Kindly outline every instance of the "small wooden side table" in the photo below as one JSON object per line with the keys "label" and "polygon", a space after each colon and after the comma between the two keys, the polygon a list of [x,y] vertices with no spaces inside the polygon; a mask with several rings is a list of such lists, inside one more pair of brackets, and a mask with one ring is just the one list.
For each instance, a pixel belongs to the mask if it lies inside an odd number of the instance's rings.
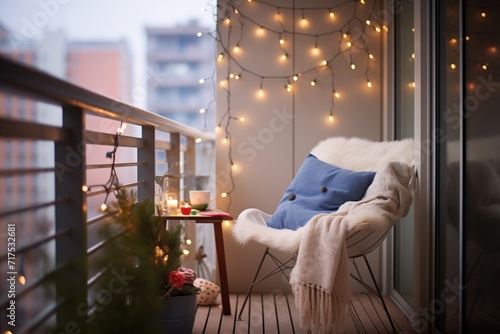
{"label": "small wooden side table", "polygon": [[228,220],[233,220],[233,217],[227,213],[220,211],[202,211],[195,215],[184,215],[179,212],[173,214],[163,215],[161,216],[164,221],[171,220],[193,220],[198,224],[204,224],[209,223],[213,224],[214,228],[215,239],[220,283],[221,287],[221,296],[223,312],[224,315],[231,315],[230,300],[227,276],[227,270],[225,258],[225,254],[223,237],[222,226],[223,221]]}

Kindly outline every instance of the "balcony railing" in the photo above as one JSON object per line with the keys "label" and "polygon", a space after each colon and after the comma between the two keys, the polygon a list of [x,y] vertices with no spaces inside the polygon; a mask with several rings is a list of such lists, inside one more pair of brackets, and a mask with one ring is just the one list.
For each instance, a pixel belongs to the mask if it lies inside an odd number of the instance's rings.
{"label": "balcony railing", "polygon": [[[162,168],[176,174],[185,175],[196,170],[196,161],[204,158],[198,152],[209,152],[209,159],[213,159],[213,150],[196,150],[196,145],[207,145],[213,148],[215,135],[189,127],[125,103],[95,93],[30,67],[25,66],[0,56],[0,118],[0,246],[0,264],[4,275],[0,283],[1,332],[30,333],[44,332],[50,327],[69,332],[87,333],[87,322],[81,306],[89,302],[89,288],[101,278],[102,271],[90,272],[89,267],[93,252],[106,242],[95,235],[95,226],[108,220],[110,215],[97,210],[105,193],[102,189],[83,193],[82,186],[88,183],[104,183],[112,165],[106,161],[104,153],[118,141],[118,153],[125,152],[117,161],[115,166],[123,187],[137,190],[138,200],[155,198],[155,177]],[[13,110],[27,103],[35,112],[19,116]],[[115,130],[125,121],[129,126],[123,134],[117,135]]]}

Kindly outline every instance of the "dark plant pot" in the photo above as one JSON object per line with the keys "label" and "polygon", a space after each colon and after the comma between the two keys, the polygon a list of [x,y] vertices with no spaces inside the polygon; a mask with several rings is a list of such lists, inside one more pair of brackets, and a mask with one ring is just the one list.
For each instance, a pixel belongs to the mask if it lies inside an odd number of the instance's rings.
{"label": "dark plant pot", "polygon": [[168,298],[163,301],[163,308],[160,320],[162,328],[163,328],[162,333],[171,334],[190,334],[192,331],[195,319],[197,304],[197,295],[188,295],[186,296],[177,296]]}

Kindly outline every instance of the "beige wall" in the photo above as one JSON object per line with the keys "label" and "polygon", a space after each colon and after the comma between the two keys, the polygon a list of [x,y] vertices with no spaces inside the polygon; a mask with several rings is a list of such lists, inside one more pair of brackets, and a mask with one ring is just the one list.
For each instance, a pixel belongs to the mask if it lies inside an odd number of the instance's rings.
{"label": "beige wall", "polygon": [[[340,32],[318,37],[320,55],[316,56],[311,53],[316,41],[315,35],[347,29],[345,25],[353,13],[353,3],[334,10],[335,20],[330,19],[326,2],[321,0],[283,1],[270,1],[280,8],[282,26],[275,20],[277,9],[260,3],[243,1],[234,3],[240,12],[236,15],[230,7],[231,25],[222,22],[218,27],[219,35],[227,47],[230,34],[229,51],[233,55],[233,60],[226,54],[223,60],[217,64],[217,79],[219,83],[228,77],[229,73],[242,74],[241,80],[229,79],[229,100],[227,91],[219,84],[217,95],[217,122],[221,122],[217,145],[217,207],[230,212],[236,218],[243,209],[254,207],[270,213],[274,212],[283,193],[309,151],[318,141],[331,136],[362,137],[374,140],[382,139],[382,83],[381,69],[383,56],[381,52],[385,33],[376,33],[370,26],[362,36],[376,60],[370,61],[368,76],[374,87],[368,89],[365,74],[367,59],[365,51],[360,49],[360,40],[356,43],[352,53],[352,60],[357,66],[355,70],[350,69],[351,59],[348,52],[339,55],[333,62],[335,90],[341,94],[339,99],[335,99],[333,112],[335,119],[332,124],[328,120],[331,106],[332,76],[325,66],[300,76],[291,93],[284,89],[287,79],[274,77],[290,76],[314,67],[324,59],[329,59],[336,53],[339,44]],[[225,243],[231,291],[244,291],[251,279],[264,249],[263,245],[251,244],[240,246],[234,242],[230,226],[225,228]],[[288,284],[279,277],[260,286],[257,291],[288,290]],[[278,34],[270,30],[282,31],[284,27],[295,34],[282,33],[289,57],[285,62],[279,59],[283,52],[278,45]],[[358,4],[358,16],[363,23],[370,14],[371,9]],[[354,36],[363,29],[363,25],[354,20],[349,32]],[[233,172],[234,190],[229,176],[230,158],[239,168]],[[220,0],[219,21],[227,16],[225,1]],[[231,117],[245,117],[246,121],[242,122],[232,119],[226,132],[228,110]],[[306,29],[300,26],[302,12],[310,24]],[[256,97],[261,81],[266,95],[262,98]],[[260,25],[268,28],[263,37],[256,34]],[[230,192],[230,198],[220,198],[221,192]],[[232,48],[239,42],[240,49],[237,54]],[[218,54],[224,53],[224,48],[218,43]],[[309,84],[315,78],[318,84],[314,88]],[[231,138],[230,144],[222,142],[226,136]],[[286,9],[294,3],[296,10]],[[295,28],[291,17],[295,12]],[[250,17],[254,23],[242,16]],[[311,10],[316,7],[323,10]],[[240,22],[244,23],[242,30]]]}

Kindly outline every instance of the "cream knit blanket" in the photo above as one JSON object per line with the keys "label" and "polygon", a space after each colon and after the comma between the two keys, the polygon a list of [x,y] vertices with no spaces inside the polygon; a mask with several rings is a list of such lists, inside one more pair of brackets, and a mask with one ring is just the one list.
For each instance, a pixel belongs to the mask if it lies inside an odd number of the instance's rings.
{"label": "cream knit blanket", "polygon": [[295,303],[299,311],[301,327],[313,333],[339,333],[343,328],[349,309],[351,292],[348,254],[345,241],[347,237],[353,229],[358,229],[360,224],[385,224],[388,229],[398,220],[407,214],[412,201],[410,186],[413,175],[413,168],[405,163],[397,162],[390,162],[377,173],[372,184],[361,201],[344,203],[338,211],[330,214],[321,214],[314,217],[309,221],[300,242],[299,250],[296,264],[291,273],[290,281],[295,298]]}

